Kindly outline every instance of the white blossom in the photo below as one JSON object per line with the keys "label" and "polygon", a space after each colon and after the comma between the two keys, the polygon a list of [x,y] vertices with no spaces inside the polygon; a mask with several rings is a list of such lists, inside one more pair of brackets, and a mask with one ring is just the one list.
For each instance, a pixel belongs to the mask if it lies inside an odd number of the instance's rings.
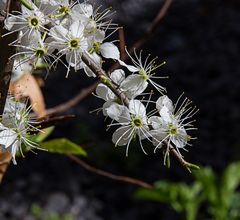
{"label": "white blossom", "polygon": [[117,123],[113,123],[109,126],[117,125],[121,125],[120,126],[113,134],[112,138],[113,144],[114,142],[116,146],[122,146],[126,145],[126,156],[128,156],[129,147],[132,140],[136,138],[138,138],[141,147],[143,152],[146,154],[142,144],[142,140],[147,138],[148,140],[150,135],[149,133],[148,120],[145,106],[138,100],[131,100],[129,104],[129,107],[112,105],[106,109],[108,115],[111,115],[113,119],[117,121]]}
{"label": "white blossom", "polygon": [[27,147],[32,148],[37,148],[37,144],[29,139],[28,131],[35,131],[39,129],[33,127],[32,123],[34,123],[34,122],[30,120],[29,115],[31,108],[26,108],[26,104],[18,102],[11,96],[7,99],[4,111],[0,125],[0,146],[1,144],[3,150],[6,150],[11,152],[13,163],[16,164],[16,154],[19,149],[23,156],[21,145],[23,144]]}
{"label": "white blossom", "polygon": [[[5,24],[5,28],[11,32],[6,33],[8,34],[2,35],[4,36],[17,32],[19,32],[19,38],[25,37],[26,36],[29,42],[29,40],[31,41],[34,36],[41,36],[41,31],[48,31],[45,27],[48,21],[47,20],[44,14],[32,3],[33,10],[31,10],[23,6],[22,8],[22,12],[17,12],[19,13],[15,15],[10,13],[9,17],[6,18],[4,22]],[[12,42],[15,43],[16,41]]]}
{"label": "white blossom", "polygon": [[80,21],[76,21],[70,25],[69,30],[64,27],[60,25],[56,26],[51,29],[49,35],[50,33],[51,38],[48,39],[50,49],[55,49],[59,50],[57,55],[59,60],[63,55],[65,55],[68,65],[66,65],[67,69],[67,73],[66,75],[68,76],[70,69],[70,67],[74,67],[75,71],[83,68],[82,61],[81,57],[83,52],[87,50],[88,46],[87,40],[84,36],[83,34],[84,30],[84,26]]}
{"label": "white blossom", "polygon": [[[160,97],[156,103],[156,107],[159,112],[159,116],[153,116],[149,118],[149,122],[153,129],[151,130],[153,145],[156,146],[155,151],[159,148],[161,148],[163,144],[167,144],[167,150],[166,152],[168,155],[169,151],[170,144],[173,144],[176,148],[180,155],[179,149],[185,149],[185,145],[191,145],[187,142],[192,139],[187,133],[187,131],[197,129],[192,126],[192,121],[188,121],[197,113],[196,107],[190,107],[191,102],[186,98],[179,107],[177,102],[175,106],[170,99],[166,95]],[[179,99],[180,101],[181,95]]]}
{"label": "white blossom", "polygon": [[147,88],[148,84],[149,83],[162,94],[162,93],[166,91],[164,87],[154,81],[156,79],[160,79],[165,78],[167,77],[163,77],[155,76],[155,70],[159,68],[161,66],[165,64],[165,62],[162,63],[158,65],[155,62],[157,58],[153,59],[154,60],[149,61],[150,56],[149,54],[145,60],[143,60],[142,55],[142,50],[138,56],[135,50],[134,51],[135,58],[131,56],[129,52],[126,50],[127,53],[131,60],[133,64],[134,65],[128,65],[123,62],[124,61],[118,60],[121,65],[126,67],[129,71],[133,73],[133,74],[128,77],[122,85],[123,90],[124,88],[127,89],[130,84],[132,88],[135,88],[136,92],[141,93]]}

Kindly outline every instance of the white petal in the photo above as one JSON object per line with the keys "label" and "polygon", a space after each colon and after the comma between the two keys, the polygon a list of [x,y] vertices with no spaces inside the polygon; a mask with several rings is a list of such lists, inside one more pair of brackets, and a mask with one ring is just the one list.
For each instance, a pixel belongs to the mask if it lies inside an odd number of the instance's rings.
{"label": "white petal", "polygon": [[72,37],[75,38],[81,38],[83,35],[84,25],[79,21],[75,21],[70,27],[70,32]]}
{"label": "white petal", "polygon": [[128,65],[124,62],[119,59],[118,62],[119,60],[120,65],[121,65],[127,68],[130,72],[134,73],[139,71],[140,70],[136,67],[131,65]]}
{"label": "white petal", "polygon": [[146,116],[146,109],[144,105],[138,100],[131,100],[129,103],[129,109],[130,113],[131,113],[137,116],[141,116],[143,118],[147,117]]}
{"label": "white petal", "polygon": [[109,99],[109,94],[111,91],[107,86],[103,84],[99,84],[96,89],[96,94],[101,98],[106,101],[110,100]]}
{"label": "white petal", "polygon": [[3,144],[5,148],[6,148],[10,147],[17,138],[17,134],[11,129],[6,129],[8,130],[2,130],[4,131],[0,132],[0,143],[2,146]]}
{"label": "white petal", "polygon": [[130,120],[130,115],[128,110],[127,107],[120,105],[116,103],[115,103],[110,106],[111,107],[106,108],[106,112],[109,117],[119,122],[120,123],[125,124],[123,123],[128,123]]}
{"label": "white petal", "polygon": [[125,72],[123,70],[119,69],[116,70],[112,72],[110,77],[116,84],[120,85],[121,83],[125,78]]}
{"label": "white petal", "polygon": [[[157,146],[160,142],[166,138],[168,134],[167,131],[168,130],[163,129],[159,129],[157,130],[151,130],[150,132],[152,136],[152,142],[154,146]],[[160,145],[159,146],[160,148]]]}
{"label": "white petal", "polygon": [[177,130],[178,134],[177,133],[176,137],[171,138],[171,140],[177,148],[183,148],[185,145],[186,147],[186,145],[188,141],[188,136],[185,129],[183,128],[178,128],[178,132]]}
{"label": "white petal", "polygon": [[170,113],[173,113],[174,109],[174,107],[172,101],[167,97],[169,96],[164,95],[162,96],[157,100],[156,105],[156,107],[160,112],[161,110],[164,106],[168,108]]}
{"label": "white petal", "polygon": [[149,122],[153,128],[154,129],[156,130],[161,128],[164,123],[163,119],[161,117],[155,116],[153,116],[149,118]]}
{"label": "white petal", "polygon": [[103,109],[102,107],[103,114],[104,116],[108,116],[107,109],[113,104],[117,104],[115,103],[111,100],[106,101],[103,105]]}
{"label": "white petal", "polygon": [[93,14],[93,8],[91,4],[81,3],[83,4],[77,4],[77,5],[72,8],[74,9],[72,9],[76,17],[82,16],[82,15],[88,18],[90,18]]}
{"label": "white petal", "polygon": [[110,43],[106,42],[108,43],[103,43],[101,46],[101,53],[104,58],[117,60],[120,59],[120,53],[117,47],[118,46],[116,46],[112,43]]}
{"label": "white petal", "polygon": [[62,40],[66,39],[67,33],[68,35],[68,30],[61,25],[56,25],[58,26],[53,26],[55,27],[51,28],[49,33],[50,35],[51,36],[57,40],[63,39]]}
{"label": "white petal", "polygon": [[131,137],[130,135],[132,131],[132,128],[123,126],[119,128],[113,133],[112,139],[113,143],[114,143],[119,146],[123,146],[126,145]]}
{"label": "white petal", "polygon": [[169,123],[173,123],[174,119],[175,121],[174,116],[165,105],[164,107],[162,107],[160,111],[160,115],[163,119],[165,121]]}
{"label": "white petal", "polygon": [[121,84],[121,87],[127,94],[129,98],[133,98],[139,95],[147,88],[148,84],[149,83],[138,74],[131,74],[133,75],[129,75]]}
{"label": "white petal", "polygon": [[[102,60],[100,56],[98,54],[94,53],[92,54],[88,53],[88,54],[92,59],[94,62],[100,66],[102,65]],[[84,65],[84,70],[87,75],[87,76],[92,77],[96,77],[95,73],[86,65]]]}
{"label": "white petal", "polygon": [[101,30],[98,29],[95,34],[94,37],[95,41],[101,43],[104,41],[105,37],[106,36],[105,31]]}

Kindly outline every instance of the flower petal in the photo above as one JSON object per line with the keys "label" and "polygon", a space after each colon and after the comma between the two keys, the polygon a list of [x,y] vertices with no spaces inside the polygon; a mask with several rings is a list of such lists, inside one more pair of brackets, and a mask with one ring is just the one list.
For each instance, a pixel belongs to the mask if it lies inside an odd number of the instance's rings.
{"label": "flower petal", "polygon": [[119,60],[120,65],[121,65],[127,68],[130,72],[134,73],[139,71],[140,70],[136,67],[131,65],[128,65],[124,62],[119,59],[118,62]]}
{"label": "flower petal", "polygon": [[167,95],[164,95],[162,96],[157,100],[156,105],[156,107],[160,112],[161,110],[164,106],[167,107],[170,113],[173,113],[174,109],[173,103],[172,102],[168,97]]}
{"label": "flower petal", "polygon": [[142,78],[139,74],[131,74],[133,75],[129,75],[121,84],[121,87],[126,93],[129,98],[133,98],[139,95],[147,88],[148,84],[148,82]]}
{"label": "flower petal", "polygon": [[129,109],[130,113],[131,113],[137,116],[141,116],[143,118],[147,117],[146,116],[146,109],[144,105],[138,100],[131,100],[129,103]]}
{"label": "flower petal", "polygon": [[123,126],[119,128],[113,133],[112,139],[113,143],[114,143],[119,146],[123,146],[127,144],[130,138],[132,138],[132,136],[130,135],[132,131],[132,128],[130,127]]}
{"label": "flower petal", "polygon": [[117,45],[116,47],[113,43],[105,42],[107,43],[103,43],[101,46],[101,53],[104,58],[117,60],[120,59],[120,53],[117,47]]}
{"label": "flower petal", "polygon": [[130,120],[130,115],[127,107],[120,105],[116,103],[114,105],[113,103],[110,107],[106,108],[107,115],[111,118],[117,121],[122,124],[125,124],[129,122]]}
{"label": "flower petal", "polygon": [[183,148],[185,145],[186,147],[186,145],[188,141],[188,136],[185,129],[183,128],[178,128],[178,135],[177,133],[176,137],[172,137],[171,140],[176,147],[179,148]]}
{"label": "flower petal", "polygon": [[121,83],[125,78],[125,72],[123,70],[119,69],[116,70],[112,72],[110,77],[113,81],[114,82],[119,85],[121,84]]}
{"label": "flower petal", "polygon": [[4,131],[0,132],[0,145],[4,145],[5,149],[6,148],[10,147],[17,138],[17,134],[11,129],[5,129],[7,130],[2,130]]}

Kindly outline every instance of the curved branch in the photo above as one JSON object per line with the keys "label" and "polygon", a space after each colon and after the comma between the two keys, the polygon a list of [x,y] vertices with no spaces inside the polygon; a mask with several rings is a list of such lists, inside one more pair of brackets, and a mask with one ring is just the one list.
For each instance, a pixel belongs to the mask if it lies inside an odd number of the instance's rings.
{"label": "curved branch", "polygon": [[140,180],[133,178],[125,176],[121,176],[117,175],[111,173],[94,167],[88,164],[84,161],[73,155],[68,155],[68,159],[69,158],[76,163],[81,166],[88,171],[89,171],[98,175],[106,177],[110,179],[112,179],[116,181],[124,182],[130,184],[135,185],[139,187],[149,188],[149,189],[153,188],[153,185],[150,184]]}

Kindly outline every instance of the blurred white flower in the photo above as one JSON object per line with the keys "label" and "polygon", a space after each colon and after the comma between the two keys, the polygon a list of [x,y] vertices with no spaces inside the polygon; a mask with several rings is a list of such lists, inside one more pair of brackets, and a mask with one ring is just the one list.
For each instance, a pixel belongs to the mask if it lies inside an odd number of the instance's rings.
{"label": "blurred white flower", "polygon": [[0,125],[0,144],[3,150],[11,151],[13,163],[16,164],[16,154],[19,149],[23,156],[23,154],[21,146],[23,143],[26,147],[33,148],[37,148],[37,144],[29,139],[28,131],[34,131],[38,130],[37,128],[33,127],[32,123],[35,123],[29,119],[29,112],[31,111],[31,107],[27,108],[25,103],[21,103],[15,100],[13,97],[9,96],[7,99],[4,111]]}

